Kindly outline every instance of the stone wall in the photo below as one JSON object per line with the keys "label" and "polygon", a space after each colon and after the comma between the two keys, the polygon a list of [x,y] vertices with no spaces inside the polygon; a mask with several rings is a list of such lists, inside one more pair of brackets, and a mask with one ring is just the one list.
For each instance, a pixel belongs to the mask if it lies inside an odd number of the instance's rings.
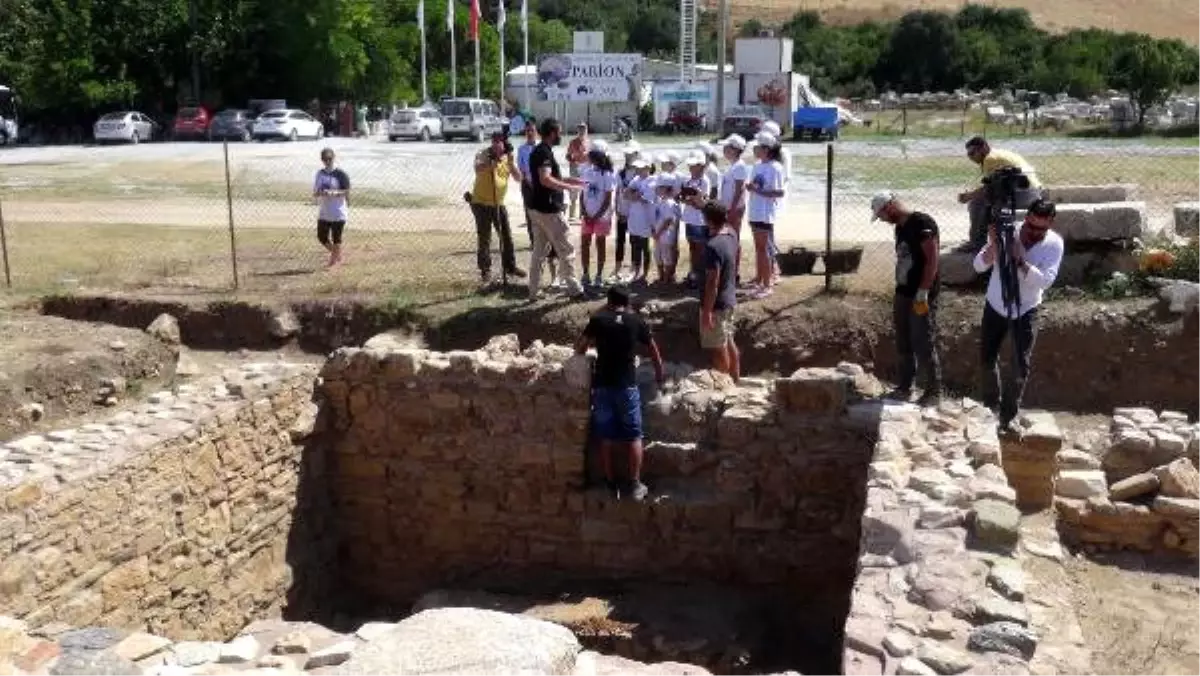
{"label": "stone wall", "polygon": [[1145,551],[1167,551],[1195,558],[1200,554],[1200,476],[1200,425],[1190,422],[1184,413],[1167,411],[1160,413],[1144,408],[1119,408],[1114,411],[1109,442],[1100,455],[1060,454],[1054,482],[1056,510],[1061,531],[1068,542],[1094,549],[1133,549]]}
{"label": "stone wall", "polygon": [[[310,414],[313,368],[286,364],[261,364],[148,397],[148,403],[118,414],[106,422],[16,439],[0,448],[0,609],[34,627],[64,623],[77,626],[93,624],[155,632],[177,638],[230,636],[250,620],[305,601],[291,579],[324,553],[304,529],[319,532],[320,492],[300,483],[303,447],[293,442],[289,430]],[[319,475],[319,468],[305,466],[304,475]],[[289,540],[299,538],[306,547],[289,546]]]}
{"label": "stone wall", "polygon": [[652,491],[646,504],[616,503],[605,491],[581,491],[588,403],[587,391],[565,375],[570,349],[536,344],[518,356],[516,336],[506,336],[475,352],[432,353],[420,350],[342,349],[325,365],[319,390],[331,452],[329,467],[337,533],[343,538],[339,563],[343,580],[361,597],[402,611],[425,590],[448,584],[485,586],[479,580],[542,582],[565,578],[709,581],[778,590],[782,597],[802,598],[806,617],[790,618],[797,633],[810,629],[829,643],[824,671],[838,668],[841,628],[856,557],[866,469],[875,426],[852,421],[845,410],[866,378],[858,367],[804,370],[775,381],[745,379],[739,388],[706,370],[682,377],[677,388],[655,393],[643,368],[647,447],[644,476]]}

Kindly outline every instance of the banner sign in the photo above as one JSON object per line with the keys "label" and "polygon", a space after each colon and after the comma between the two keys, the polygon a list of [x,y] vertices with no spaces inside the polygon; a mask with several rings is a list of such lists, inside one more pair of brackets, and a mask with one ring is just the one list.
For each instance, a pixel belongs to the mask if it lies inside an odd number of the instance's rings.
{"label": "banner sign", "polygon": [[537,68],[537,99],[543,101],[588,102],[612,102],[637,101],[639,97],[643,56],[639,54],[577,54],[552,54],[539,57]]}
{"label": "banner sign", "polygon": [[708,87],[703,85],[674,85],[664,87],[657,91],[657,97],[660,101],[667,102],[706,102],[711,100],[711,93]]}

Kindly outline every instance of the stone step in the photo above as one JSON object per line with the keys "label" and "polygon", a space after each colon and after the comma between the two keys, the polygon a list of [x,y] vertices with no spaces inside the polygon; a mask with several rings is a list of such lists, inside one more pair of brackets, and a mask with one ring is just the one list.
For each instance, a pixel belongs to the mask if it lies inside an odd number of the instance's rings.
{"label": "stone step", "polygon": [[707,449],[696,443],[680,443],[661,441],[648,441],[644,445],[643,475],[648,482],[670,478],[682,478],[698,476],[710,476],[718,463],[717,454],[711,449]]}
{"label": "stone step", "polygon": [[1137,198],[1137,186],[1129,184],[1112,184],[1110,185],[1089,185],[1057,186],[1049,187],[1045,190],[1047,198],[1058,204],[1092,204],[1130,201]]}

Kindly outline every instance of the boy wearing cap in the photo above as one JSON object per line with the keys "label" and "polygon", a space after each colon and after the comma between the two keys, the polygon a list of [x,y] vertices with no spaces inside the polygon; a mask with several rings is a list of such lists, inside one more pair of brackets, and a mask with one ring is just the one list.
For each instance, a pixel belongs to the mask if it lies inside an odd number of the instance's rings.
{"label": "boy wearing cap", "polygon": [[690,175],[682,184],[680,200],[683,205],[682,218],[685,228],[685,234],[689,247],[689,260],[690,268],[687,277],[688,286],[694,288],[698,287],[703,268],[703,248],[708,238],[707,228],[700,209],[708,199],[712,186],[705,175],[707,160],[704,156],[697,154],[688,157],[686,161]]}
{"label": "boy wearing cap", "polygon": [[650,175],[651,165],[644,159],[639,158],[632,161],[631,166],[637,173],[624,193],[629,201],[628,231],[631,254],[631,264],[633,275],[631,283],[645,282],[648,275],[650,260],[649,240],[652,236],[655,223],[655,178]]}
{"label": "boy wearing cap", "polygon": [[654,253],[658,268],[658,282],[674,284],[676,267],[678,259],[678,224],[682,215],[680,206],[675,197],[675,181],[670,177],[663,176],[653,180],[657,197],[655,208]]}
{"label": "boy wearing cap", "polygon": [[615,248],[615,267],[611,280],[618,283],[621,278],[621,269],[624,262],[626,241],[628,230],[629,202],[624,193],[636,175],[636,170],[631,166],[632,162],[640,157],[640,145],[635,141],[631,141],[623,148],[624,158],[624,165],[617,175],[618,183],[616,195],[616,228],[617,236]]}
{"label": "boy wearing cap", "polygon": [[704,157],[706,162],[705,175],[709,182],[710,188],[710,192],[705,199],[718,199],[718,190],[721,180],[721,172],[717,165],[720,152],[717,146],[706,142],[698,142],[697,149]]}
{"label": "boy wearing cap", "polygon": [[918,402],[922,406],[933,406],[939,404],[941,393],[941,372],[937,344],[937,304],[939,281],[939,233],[937,223],[927,214],[911,211],[892,192],[881,192],[873,197],[871,204],[872,221],[881,220],[894,225],[896,261],[895,270],[896,285],[893,308],[893,325],[899,363],[898,386],[893,395],[906,400],[910,397],[919,366],[924,372],[924,391]]}
{"label": "boy wearing cap", "polygon": [[727,222],[738,234],[739,248],[738,255],[734,265],[740,269],[740,235],[746,204],[746,183],[750,177],[750,167],[740,159],[747,146],[746,140],[738,134],[732,134],[721,143],[725,157],[729,164],[728,169],[722,174],[718,194],[718,202],[727,209]]}

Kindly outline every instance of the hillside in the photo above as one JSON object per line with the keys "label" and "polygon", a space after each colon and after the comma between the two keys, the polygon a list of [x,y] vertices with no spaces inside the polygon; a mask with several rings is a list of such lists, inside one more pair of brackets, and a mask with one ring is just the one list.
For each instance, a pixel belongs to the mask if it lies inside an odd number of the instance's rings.
{"label": "hillside", "polygon": [[[1180,38],[1193,45],[1200,44],[1200,11],[1195,0],[980,0],[980,4],[1026,8],[1039,24],[1052,31],[1090,27],[1141,32],[1160,38]],[[830,23],[849,24],[871,19],[895,19],[907,12],[921,9],[956,10],[964,4],[963,0],[911,0],[907,3],[888,0],[730,0],[732,21],[736,25],[752,17],[767,23],[786,20],[800,10],[817,10]],[[715,0],[702,0],[704,6],[716,6]]]}

